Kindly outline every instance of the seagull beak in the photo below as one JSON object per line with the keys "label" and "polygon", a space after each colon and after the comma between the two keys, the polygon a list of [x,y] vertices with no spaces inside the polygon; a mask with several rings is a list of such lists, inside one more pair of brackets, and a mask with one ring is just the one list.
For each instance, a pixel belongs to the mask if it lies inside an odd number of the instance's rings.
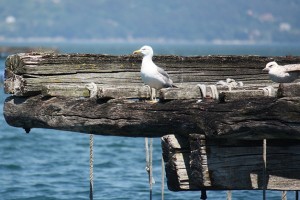
{"label": "seagull beak", "polygon": [[261,71],[269,71],[269,69],[267,68],[265,68]]}
{"label": "seagull beak", "polygon": [[137,50],[132,53],[134,54],[140,54],[141,52],[141,50]]}

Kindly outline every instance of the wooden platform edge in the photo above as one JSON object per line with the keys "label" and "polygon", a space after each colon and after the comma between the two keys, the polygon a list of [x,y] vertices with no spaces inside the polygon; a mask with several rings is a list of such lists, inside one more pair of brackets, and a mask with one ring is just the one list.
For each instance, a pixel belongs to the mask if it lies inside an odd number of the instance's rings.
{"label": "wooden platform edge", "polygon": [[8,124],[15,127],[32,128],[47,128],[85,133],[90,133],[102,135],[109,135],[135,137],[160,137],[167,134],[166,129],[169,133],[181,135],[187,135],[194,132],[204,132],[207,137],[227,137],[248,139],[277,138],[281,138],[300,139],[300,128],[299,124],[300,108],[300,97],[286,97],[277,99],[276,97],[264,97],[248,98],[229,101],[225,103],[220,103],[210,98],[200,102],[197,100],[176,100],[152,104],[146,101],[121,99],[74,98],[70,97],[47,97],[39,95],[31,97],[8,97],[4,104],[4,116]]}

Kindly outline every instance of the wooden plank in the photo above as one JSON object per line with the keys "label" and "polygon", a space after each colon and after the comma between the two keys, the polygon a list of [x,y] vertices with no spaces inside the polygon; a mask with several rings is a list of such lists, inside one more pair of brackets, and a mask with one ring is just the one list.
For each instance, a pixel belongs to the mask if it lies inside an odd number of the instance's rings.
{"label": "wooden plank", "polygon": [[[250,98],[257,97],[261,97],[266,96],[264,92],[259,86],[255,85],[250,85],[250,86],[231,88],[231,90],[229,90],[229,88],[225,86],[216,86],[220,102],[230,101],[234,100]],[[202,99],[202,95],[200,89],[197,85],[193,85],[195,86],[189,86],[177,88],[169,88],[161,89],[159,93],[159,98],[164,101],[170,100],[174,100],[195,99]],[[206,97],[204,98],[213,98],[213,94],[210,85],[206,85]],[[276,88],[273,90],[277,90]]]}
{"label": "wooden plank", "polygon": [[299,97],[300,95],[300,82],[296,83],[288,83],[280,84],[279,87],[278,92],[278,96],[279,98],[284,97]]}
{"label": "wooden plank", "polygon": [[[247,147],[246,145],[239,147],[223,147],[219,144],[216,146],[210,147],[208,158],[208,164],[212,182],[212,185],[218,185],[222,188],[233,189],[263,189],[263,181],[262,174],[263,170],[262,155],[262,146]],[[268,147],[267,158],[267,185],[266,189],[295,190],[299,190],[299,182],[300,184],[299,174],[295,172],[300,163],[300,155],[291,154],[292,152],[299,151],[300,146],[299,144],[295,146],[283,147],[279,146],[275,147]],[[282,177],[283,182],[278,182],[278,177]],[[250,175],[256,173],[257,173],[256,179]],[[278,160],[281,163],[287,163],[284,165],[277,164]],[[278,157],[279,151],[281,155],[281,161]],[[295,178],[299,180],[295,186]],[[251,148],[251,153],[247,148]]]}
{"label": "wooden plank", "polygon": [[87,87],[83,86],[75,85],[67,84],[69,85],[62,85],[55,84],[51,85],[47,85],[43,86],[41,91],[43,96],[47,96],[45,97],[52,96],[61,96],[78,97],[90,97],[90,92]]}
{"label": "wooden plank", "polygon": [[[81,87],[89,83],[93,82],[98,85],[116,85],[141,86],[143,85],[138,78],[134,75],[130,73],[116,74],[85,74],[80,74],[55,76],[44,77],[46,76],[36,76],[26,77],[17,75],[14,77],[21,77],[22,82],[18,82],[14,79],[6,80],[6,85],[14,85],[18,88],[22,88],[22,90],[16,90],[10,87],[6,88],[6,92],[14,94],[18,96],[29,96],[34,93],[35,94],[39,94],[44,86],[51,85],[51,84],[55,85],[57,84],[62,85],[66,85],[68,84],[73,85],[77,84]],[[118,76],[122,76],[123,82],[120,83],[120,77]],[[132,83],[126,83],[126,81],[130,81]],[[136,82],[138,83],[134,83],[134,79]]]}
{"label": "wooden plank", "polygon": [[166,134],[166,130],[170,133],[185,135],[195,132],[202,132],[208,137],[218,137],[252,139],[256,140],[265,138],[269,139],[276,138],[281,138],[300,139],[300,128],[299,124],[300,114],[300,97],[286,98],[277,99],[273,97],[264,97],[247,99],[222,103],[211,101],[198,102],[195,100],[176,100],[167,102],[152,104],[142,101],[120,99],[116,100],[85,98],[60,97],[46,98],[41,95],[30,97],[8,97],[4,105],[4,115],[6,120],[9,125],[17,127],[36,128],[48,128],[78,132],[105,135],[112,135],[138,137],[160,137]]}
{"label": "wooden plank", "polygon": [[[20,76],[23,80],[18,87],[24,89],[15,91],[10,87],[5,88],[5,92],[20,96],[26,96],[33,94],[41,93],[43,86],[53,84],[85,84],[91,82],[96,84],[111,85],[122,85],[126,84],[138,86],[143,86],[139,73],[141,62],[141,57],[131,55],[121,56],[117,56],[93,54],[72,54],[29,53],[23,54],[12,55],[7,58],[6,65],[5,81],[7,86],[19,84],[8,82],[15,81],[14,76]],[[167,71],[174,82],[176,86],[187,85],[195,85],[200,83],[213,84],[220,80],[224,80],[227,78],[232,78],[238,81],[242,81],[246,84],[254,84],[258,82],[262,85],[267,85],[272,83],[269,79],[267,74],[262,72],[262,69],[266,63],[275,59],[279,62],[286,64],[294,62],[300,62],[300,57],[279,57],[243,56],[196,56],[192,57],[174,56],[155,56],[153,61]]]}
{"label": "wooden plank", "polygon": [[255,89],[257,90],[238,90],[226,91],[222,91],[219,96],[220,96],[220,101],[223,102],[235,100],[251,98],[256,97],[254,98],[261,97],[265,96],[264,91],[260,89]]}
{"label": "wooden plank", "polygon": [[125,86],[113,87],[109,87],[105,86],[107,87],[101,87],[98,89],[97,98],[100,99],[114,99],[121,98],[142,99],[146,99],[150,98],[150,91],[149,87],[143,86],[145,87],[133,87]]}
{"label": "wooden plank", "polygon": [[159,92],[159,97],[160,99],[166,101],[164,100],[185,99],[200,99],[202,96],[200,90],[198,86],[194,85],[195,86],[182,87],[182,86],[179,88],[171,88],[161,89]]}
{"label": "wooden plank", "polygon": [[[102,99],[128,98],[132,98],[143,99],[150,98],[150,92],[149,87],[143,86],[144,87],[134,86],[115,86],[101,85],[97,84],[97,98]],[[58,84],[42,85],[42,95],[47,96],[89,97],[89,91],[86,86],[86,84]],[[168,88],[160,90],[158,94],[161,101],[180,99],[201,99],[202,97],[199,86],[181,86],[181,88]],[[264,91],[260,89],[258,90],[247,90],[247,88],[252,88],[254,87],[243,87],[243,90],[237,90],[237,88],[232,88],[235,90],[228,91],[228,88],[223,86],[217,86],[221,102],[246,98],[264,96]],[[206,98],[212,98],[212,92],[210,87],[206,85],[207,91]],[[16,93],[18,94],[16,87],[15,89]]]}
{"label": "wooden plank", "polygon": [[16,46],[1,46],[0,49],[0,57],[3,58],[4,58],[12,54],[15,54],[23,52],[24,53],[40,52],[51,53],[57,53],[60,51],[56,48],[46,47],[34,47]]}
{"label": "wooden plank", "polygon": [[162,138],[161,142],[162,144],[163,156],[165,164],[167,182],[169,190],[173,191],[188,190],[192,190],[193,188],[189,181],[189,177],[187,176],[191,173],[188,162],[190,161],[189,156],[190,149],[188,140],[182,138],[182,136],[176,135],[167,135]]}
{"label": "wooden plank", "polygon": [[[99,99],[116,99],[121,98],[136,99],[145,99],[150,98],[150,92],[149,87],[138,87],[122,86],[116,87],[110,86],[96,85],[96,90],[97,95],[96,98]],[[47,85],[43,86],[42,91],[42,95],[45,96],[49,96],[53,97],[57,96],[72,97],[90,97],[90,91],[86,85],[66,84],[68,85],[54,84],[50,84],[52,85]]]}

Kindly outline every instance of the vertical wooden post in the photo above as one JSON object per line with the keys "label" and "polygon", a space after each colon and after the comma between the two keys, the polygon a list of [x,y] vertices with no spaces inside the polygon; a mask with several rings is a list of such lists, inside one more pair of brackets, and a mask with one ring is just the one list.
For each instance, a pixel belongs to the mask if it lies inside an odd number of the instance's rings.
{"label": "vertical wooden post", "polygon": [[207,198],[206,190],[204,188],[202,191],[201,189],[201,194],[200,199],[202,200],[206,200]]}

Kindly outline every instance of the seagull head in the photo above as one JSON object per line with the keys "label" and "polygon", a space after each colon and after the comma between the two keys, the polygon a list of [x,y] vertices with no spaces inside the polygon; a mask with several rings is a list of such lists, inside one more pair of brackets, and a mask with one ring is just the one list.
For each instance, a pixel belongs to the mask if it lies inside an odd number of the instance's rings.
{"label": "seagull head", "polygon": [[133,54],[143,54],[145,56],[151,56],[152,58],[153,54],[153,50],[152,47],[148,46],[144,45],[146,46],[141,47],[140,49],[133,52]]}
{"label": "seagull head", "polygon": [[269,71],[273,68],[278,66],[278,64],[274,61],[267,63],[266,67],[262,70],[264,71]]}

